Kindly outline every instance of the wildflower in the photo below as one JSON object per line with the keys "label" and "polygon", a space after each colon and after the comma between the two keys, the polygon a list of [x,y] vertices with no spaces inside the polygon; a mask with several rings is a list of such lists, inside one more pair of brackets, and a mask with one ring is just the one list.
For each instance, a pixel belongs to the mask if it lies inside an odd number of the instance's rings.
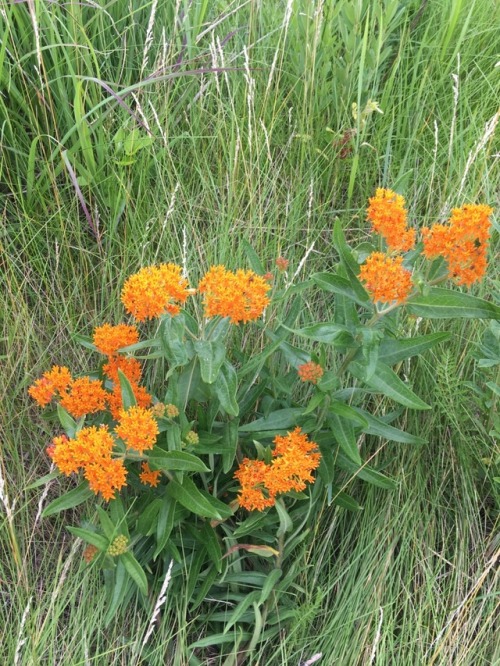
{"label": "wildflower", "polygon": [[97,547],[92,544],[88,544],[85,548],[82,556],[86,563],[90,564],[99,551]]}
{"label": "wildflower", "polygon": [[103,371],[109,379],[111,379],[116,386],[120,386],[118,371],[119,370],[124,374],[131,383],[136,383],[140,380],[142,372],[140,363],[136,358],[118,356],[116,357],[110,357],[107,363],[103,365]]}
{"label": "wildflower", "polygon": [[70,372],[68,368],[63,366],[53,366],[51,370],[44,373],[42,377],[34,382],[34,383],[28,390],[29,395],[42,407],[47,406],[55,395],[63,393],[68,387],[72,380]]}
{"label": "wildflower", "polygon": [[303,364],[298,367],[298,373],[300,378],[302,382],[310,382],[315,385],[320,380],[324,373],[323,368],[318,364],[311,361],[310,362]]}
{"label": "wildflower", "polygon": [[403,259],[401,256],[392,258],[380,252],[375,252],[368,256],[366,261],[361,267],[359,278],[363,282],[370,293],[374,301],[384,303],[391,303],[395,301],[401,303],[407,299],[412,289],[411,273],[402,266]]}
{"label": "wildflower", "polygon": [[265,308],[270,303],[267,293],[271,288],[264,278],[249,270],[239,270],[234,273],[229,271],[223,266],[213,266],[203,278],[199,284],[198,291],[204,295],[205,317],[217,316],[230,317],[231,323],[236,324],[256,319],[261,316]]}
{"label": "wildflower", "polygon": [[407,229],[407,212],[405,208],[405,201],[403,197],[389,189],[378,188],[374,197],[369,199],[369,206],[367,210],[367,218],[371,223],[373,231],[383,236],[390,250],[405,252],[411,249],[415,243],[416,233],[414,229]]}
{"label": "wildflower", "polygon": [[142,483],[152,485],[150,486],[155,487],[159,484],[159,480],[161,475],[161,471],[152,471],[149,466],[148,462],[144,462],[142,465],[142,471],[139,477]]}
{"label": "wildflower", "polygon": [[117,459],[107,458],[95,463],[91,463],[85,467],[84,475],[89,483],[89,486],[96,494],[100,492],[105,500],[108,501],[114,498],[115,491],[120,489],[126,485],[126,479],[127,471],[122,460]]}
{"label": "wildflower", "polygon": [[[120,418],[120,414],[123,408],[123,402],[120,384],[116,384],[112,392],[107,393],[107,401],[109,409],[114,419],[117,420]],[[146,408],[150,406],[152,399],[145,388],[132,381],[130,382],[138,407]]]}
{"label": "wildflower", "polygon": [[174,418],[178,416],[179,414],[179,409],[173,404],[168,404],[166,405],[165,406],[165,412],[168,418]]}
{"label": "wildflower", "polygon": [[139,334],[136,327],[123,324],[113,326],[109,324],[104,324],[103,326],[95,328],[93,335],[93,340],[94,344],[102,354],[112,356],[116,354],[119,349],[139,342]]}
{"label": "wildflower", "polygon": [[52,459],[62,473],[68,476],[73,473],[78,472],[80,468],[85,468],[92,464],[98,464],[111,458],[111,454],[114,444],[114,438],[108,430],[107,426],[102,426],[98,428],[95,425],[81,429],[73,439],[68,439],[65,435],[53,438],[53,443],[54,447],[52,455]]}
{"label": "wildflower", "polygon": [[127,547],[129,542],[128,538],[124,535],[118,535],[113,541],[110,545],[107,550],[107,554],[113,557],[115,557],[125,553],[127,551]]}
{"label": "wildflower", "polygon": [[191,292],[187,287],[187,280],[181,276],[182,267],[172,264],[160,264],[162,265],[145,267],[135,274],[129,277],[125,283],[122,292],[121,299],[126,311],[139,321],[158,317],[165,313],[176,315],[180,312],[180,305],[185,302]]}
{"label": "wildflower", "polygon": [[107,394],[99,380],[93,380],[85,376],[72,381],[70,385],[69,391],[61,396],[60,405],[76,418],[79,418],[87,414],[94,413],[105,409]]}
{"label": "wildflower", "polygon": [[152,406],[151,410],[153,414],[156,418],[163,418],[165,414],[166,407],[164,403],[158,402]]}
{"label": "wildflower", "polygon": [[195,445],[199,443],[199,436],[196,432],[191,430],[186,434],[185,439],[186,443],[191,445]]}
{"label": "wildflower", "polygon": [[134,406],[126,410],[121,409],[119,417],[119,423],[115,429],[116,434],[126,443],[127,447],[135,450],[142,454],[144,450],[151,449],[154,445],[159,431],[157,423],[151,411],[138,406]]}
{"label": "wildflower", "polygon": [[254,510],[263,511],[264,509],[274,505],[275,501],[275,495],[269,493],[267,487],[266,480],[269,474],[270,466],[266,465],[264,461],[254,460],[244,458],[234,476],[239,480],[241,487],[238,497],[239,505],[250,511]]}
{"label": "wildflower", "polygon": [[288,268],[289,262],[290,261],[280,256],[276,259],[276,263],[275,261],[277,267],[280,272],[285,272]]}
{"label": "wildflower", "polygon": [[448,225],[436,224],[431,228],[423,227],[422,232],[424,247],[424,256],[430,260],[441,255],[447,262],[450,276],[455,280],[457,284],[469,286],[484,277],[487,264],[487,254],[491,223],[489,217],[494,210],[486,205],[466,205],[462,207],[453,209]]}

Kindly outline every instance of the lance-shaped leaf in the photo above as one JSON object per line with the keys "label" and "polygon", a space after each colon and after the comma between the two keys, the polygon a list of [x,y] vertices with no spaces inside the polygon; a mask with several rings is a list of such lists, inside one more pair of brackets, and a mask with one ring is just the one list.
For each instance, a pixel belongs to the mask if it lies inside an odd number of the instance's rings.
{"label": "lance-shaped leaf", "polygon": [[359,298],[357,293],[351,285],[351,283],[348,279],[336,274],[324,272],[313,274],[311,277],[315,284],[325,291],[326,291],[344,296],[362,306],[368,308],[372,307],[371,303],[364,298],[363,299]]}
{"label": "lance-shaped leaf", "polygon": [[377,364],[375,372],[370,378],[365,378],[365,370],[364,366],[357,362],[353,362],[349,365],[349,369],[353,376],[365,383],[374,390],[383,394],[397,402],[407,407],[420,410],[432,409],[431,407],[419,398],[394,372],[390,367],[379,361]]}
{"label": "lance-shaped leaf", "polygon": [[215,391],[222,407],[226,413],[232,416],[238,416],[239,411],[239,407],[236,399],[236,395],[238,386],[238,380],[236,372],[233,366],[227,361],[225,361],[221,367],[214,384]]}
{"label": "lance-shaped leaf", "polygon": [[430,318],[471,318],[500,319],[500,307],[491,302],[460,292],[436,287],[432,287],[428,294],[414,297],[407,303],[407,311],[418,316]]}
{"label": "lance-shaped leaf", "polygon": [[165,451],[155,446],[148,456],[148,462],[153,470],[208,472],[210,471],[203,461],[195,455],[187,452],[174,450],[170,451]]}
{"label": "lance-shaped leaf", "polygon": [[143,594],[147,594],[148,588],[146,574],[137,560],[131,552],[128,551],[119,556],[127,572]]}
{"label": "lance-shaped leaf", "polygon": [[365,433],[381,437],[395,442],[418,445],[425,444],[427,440],[424,439],[401,430],[390,425],[381,419],[375,417],[366,411],[355,407],[354,409],[366,420],[367,424],[363,429]]}
{"label": "lance-shaped leaf", "polygon": [[336,339],[342,334],[349,331],[346,326],[330,322],[326,322],[324,323],[316,323],[300,329],[292,330],[295,335],[312,340],[329,344],[335,343]]}
{"label": "lance-shaped leaf", "polygon": [[109,539],[104,536],[90,530],[71,526],[67,528],[70,533],[77,537],[94,546],[101,551],[106,551],[109,544]]}
{"label": "lance-shaped leaf", "polygon": [[212,518],[219,520],[223,520],[229,517],[233,512],[229,507],[207,493],[198,489],[192,480],[186,476],[181,483],[174,480],[169,483],[167,487],[167,494],[175,499],[183,506],[192,512],[203,517]]}
{"label": "lance-shaped leaf", "polygon": [[437,332],[430,334],[407,339],[395,339],[387,338],[381,341],[379,349],[379,360],[387,365],[391,366],[401,361],[418,355],[438,344],[449,339],[451,335],[447,332]]}
{"label": "lance-shaped leaf", "polygon": [[89,487],[88,483],[85,481],[76,488],[50,502],[42,513],[42,517],[47,517],[79,505],[94,495],[93,491]]}
{"label": "lance-shaped leaf", "polygon": [[359,266],[353,256],[346,242],[341,222],[338,219],[335,223],[333,236],[334,244],[340,256],[342,264],[346,272],[350,284],[358,299],[363,303],[368,304],[370,300],[368,294],[357,277],[359,273]]}
{"label": "lance-shaped leaf", "polygon": [[356,438],[352,421],[342,417],[334,413],[330,413],[327,420],[331,431],[340,447],[349,458],[359,465],[362,463],[360,455],[357,446]]}
{"label": "lance-shaped leaf", "polygon": [[394,480],[375,470],[366,465],[358,466],[354,463],[340,451],[337,458],[337,465],[342,469],[359,478],[371,484],[381,488],[391,490],[396,488],[396,484]]}
{"label": "lance-shaped leaf", "polygon": [[250,423],[240,426],[239,431],[242,432],[256,432],[270,430],[280,430],[296,426],[297,424],[297,420],[304,411],[300,408],[288,408],[279,410],[270,413],[269,416],[258,419]]}
{"label": "lance-shaped leaf", "polygon": [[128,379],[124,373],[118,368],[118,374],[120,385],[123,407],[126,410],[133,406],[135,406],[137,403],[132,387]]}
{"label": "lance-shaped leaf", "polygon": [[216,379],[226,356],[226,347],[221,341],[203,340],[195,341],[194,347],[199,360],[202,379],[208,384],[212,384]]}

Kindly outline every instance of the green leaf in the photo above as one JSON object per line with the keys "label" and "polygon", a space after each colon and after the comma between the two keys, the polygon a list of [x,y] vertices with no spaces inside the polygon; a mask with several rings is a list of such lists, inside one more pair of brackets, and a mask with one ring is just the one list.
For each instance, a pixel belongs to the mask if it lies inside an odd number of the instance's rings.
{"label": "green leaf", "polygon": [[342,264],[347,274],[347,277],[352,289],[356,295],[357,299],[364,304],[369,304],[370,299],[368,294],[357,277],[360,269],[358,265],[346,243],[341,221],[339,219],[335,221],[333,238],[334,244],[340,256]]}
{"label": "green leaf", "polygon": [[129,586],[129,582],[123,562],[119,558],[114,574],[114,583],[111,600],[107,612],[105,621],[107,625],[114,617],[127,592]]}
{"label": "green leaf", "polygon": [[230,615],[228,620],[224,628],[224,633],[228,632],[234,624],[240,620],[250,605],[257,601],[260,595],[259,591],[255,590],[255,591],[249,593],[239,602]]}
{"label": "green leaf", "polygon": [[301,416],[303,412],[302,408],[286,408],[272,412],[269,416],[258,419],[252,422],[239,427],[239,432],[254,432],[272,430],[280,430],[292,427],[297,425],[297,419]]}
{"label": "green leaf", "polygon": [[371,484],[384,489],[392,490],[397,487],[395,481],[366,465],[360,467],[354,463],[340,451],[337,457],[337,464],[340,468],[361,479]]}
{"label": "green leaf", "polygon": [[79,334],[74,334],[72,337],[73,340],[84,347],[94,352],[98,352],[97,348],[92,342],[92,338]]}
{"label": "green leaf", "polygon": [[222,571],[222,552],[219,540],[215,531],[207,522],[202,526],[200,536],[209,556],[219,573]]}
{"label": "green leaf", "polygon": [[25,490],[31,490],[40,487],[61,476],[61,472],[56,469],[56,470],[38,479],[32,483],[26,486]]}
{"label": "green leaf", "polygon": [[239,420],[233,420],[228,422],[224,425],[223,436],[223,442],[224,448],[222,451],[222,462],[224,474],[227,474],[230,470],[233,464],[236,454],[238,443],[238,436]]}
{"label": "green leaf", "polygon": [[119,556],[120,561],[122,561],[127,572],[133,580],[141,592],[146,596],[148,589],[148,585],[146,575],[144,571],[132,552],[128,551]]}
{"label": "green leaf", "polygon": [[346,419],[331,412],[327,419],[331,431],[340,447],[349,458],[356,464],[361,465],[362,463],[358,448],[353,425],[351,420]]}
{"label": "green leaf", "polygon": [[215,382],[214,383],[215,391],[221,405],[225,412],[231,416],[238,416],[239,412],[239,407],[236,398],[238,384],[238,380],[236,372],[233,366],[226,360],[222,366]]}
{"label": "green leaf", "polygon": [[210,470],[200,458],[190,453],[182,451],[164,451],[158,447],[154,447],[148,457],[148,462],[153,470],[178,471],[210,472]]}
{"label": "green leaf", "polygon": [[238,377],[241,379],[250,373],[258,375],[268,357],[272,355],[281,345],[290,334],[288,329],[282,333],[279,338],[275,340],[272,344],[267,346],[262,352],[254,356],[238,370]]}
{"label": "green leaf", "polygon": [[174,480],[170,481],[167,487],[167,494],[177,500],[183,506],[193,513],[203,517],[221,520],[223,519],[219,512],[199,489],[195,485],[189,477],[185,477],[181,483]]}
{"label": "green leaf", "polygon": [[112,539],[116,531],[116,528],[112,521],[102,507],[97,506],[96,509],[99,516],[101,526],[104,533],[108,540]]}
{"label": "green leaf", "polygon": [[77,487],[49,503],[42,513],[42,517],[45,518],[76,506],[83,503],[91,497],[95,495],[88,485],[87,481],[84,481]]}
{"label": "green leaf", "polygon": [[163,550],[170,536],[174,523],[176,501],[171,497],[165,496],[162,501],[162,505],[159,510],[157,522],[156,537],[157,545],[153,557],[154,561]]}
{"label": "green leaf", "polygon": [[77,423],[63,407],[58,403],[57,406],[57,411],[59,420],[66,434],[70,439],[74,438],[76,433],[77,427]]}
{"label": "green leaf", "polygon": [[93,545],[101,551],[104,552],[106,551],[109,545],[109,539],[104,536],[91,531],[86,529],[75,527],[67,527],[68,531],[77,537]]}
{"label": "green leaf", "polygon": [[318,323],[296,330],[291,329],[294,334],[301,337],[320,342],[331,344],[343,333],[347,331],[346,326],[334,323],[327,322],[323,323]]}
{"label": "green leaf", "polygon": [[427,440],[403,431],[388,424],[384,421],[370,414],[366,411],[358,408],[352,408],[360,413],[367,422],[367,426],[363,427],[363,431],[368,434],[378,436],[393,441],[401,443],[418,445],[425,444]]}
{"label": "green leaf", "polygon": [[162,503],[162,499],[157,497],[147,503],[147,505],[143,507],[139,513],[136,526],[137,531],[143,535],[148,536],[156,532],[157,519]]}
{"label": "green leaf", "polygon": [[371,307],[371,303],[364,298],[363,299],[359,298],[355,290],[348,279],[338,275],[325,272],[321,273],[312,274],[311,279],[323,290],[332,293],[339,294],[364,307]]}
{"label": "green leaf", "polygon": [[365,369],[360,363],[352,362],[349,366],[350,373],[376,391],[383,394],[404,406],[419,410],[426,410],[432,408],[419,398],[394,372],[390,367],[379,361],[377,364],[375,373],[368,379],[365,378]]}
{"label": "green leaf", "polygon": [[159,333],[163,355],[169,363],[171,371],[177,367],[186,365],[189,361],[191,356],[188,352],[188,348],[186,343],[183,317],[180,315],[173,317],[166,315],[161,322]]}
{"label": "green leaf", "polygon": [[439,343],[446,341],[450,338],[450,333],[446,332],[437,332],[430,334],[407,339],[395,339],[387,338],[381,341],[379,349],[379,360],[389,366],[391,366],[401,361],[418,355],[429,349]]}
{"label": "green leaf", "polygon": [[202,379],[209,384],[215,382],[226,356],[226,346],[221,341],[203,340],[198,340],[193,344],[199,360]]}
{"label": "green leaf", "polygon": [[280,579],[282,575],[282,569],[273,569],[267,576],[262,589],[258,602],[259,605],[262,605],[267,600],[277,583]]}
{"label": "green leaf", "polygon": [[120,384],[123,407],[126,410],[133,406],[137,406],[137,402],[131,385],[128,379],[122,371],[118,368],[118,375]]}
{"label": "green leaf", "polygon": [[306,415],[311,413],[315,411],[317,407],[321,405],[327,397],[325,393],[316,392],[312,397],[307,406],[302,413],[302,415]]}
{"label": "green leaf", "polygon": [[254,249],[246,239],[241,239],[240,242],[251,267],[252,270],[259,275],[264,275],[265,271],[260,259]]}
{"label": "green leaf", "polygon": [[407,311],[418,316],[430,318],[453,318],[457,317],[468,318],[500,319],[500,307],[491,302],[460,292],[436,287],[432,287],[428,294],[414,297],[407,303]]}
{"label": "green leaf", "polygon": [[331,502],[336,505],[348,510],[355,511],[359,511],[363,509],[363,508],[356,500],[346,493],[342,491],[336,485],[332,485],[330,490],[331,498]]}
{"label": "green leaf", "polygon": [[277,534],[278,537],[282,536],[293,529],[293,522],[289,514],[286,509],[284,504],[282,500],[278,499],[275,504],[276,509],[280,520],[280,525]]}
{"label": "green leaf", "polygon": [[368,421],[364,412],[360,413],[361,410],[359,410],[338,400],[333,400],[329,406],[330,413],[332,413],[354,422],[363,428],[363,429],[368,426]]}

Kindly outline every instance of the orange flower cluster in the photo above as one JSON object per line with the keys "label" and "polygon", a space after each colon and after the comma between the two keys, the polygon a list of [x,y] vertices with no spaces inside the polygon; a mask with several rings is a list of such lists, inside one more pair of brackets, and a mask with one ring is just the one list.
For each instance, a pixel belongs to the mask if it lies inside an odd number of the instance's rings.
{"label": "orange flower cluster", "polygon": [[61,395],[60,403],[63,408],[76,418],[89,414],[104,410],[106,406],[107,394],[99,380],[93,380],[86,376],[73,380],[70,385],[69,391]]}
{"label": "orange flower cluster", "polygon": [[44,373],[42,377],[34,382],[34,383],[28,390],[29,395],[42,407],[47,406],[55,395],[63,393],[66,391],[72,380],[70,372],[68,368],[63,366],[53,366],[51,370]]}
{"label": "orange flower cluster", "polygon": [[302,382],[310,382],[315,385],[320,380],[324,373],[323,368],[318,364],[312,361],[298,366],[298,373],[300,378]]}
{"label": "orange flower cluster", "polygon": [[159,480],[161,475],[161,471],[152,471],[149,466],[148,462],[144,462],[142,465],[142,471],[139,476],[142,483],[146,485],[147,484],[155,487],[159,484]]}
{"label": "orange flower cluster", "polygon": [[471,205],[467,204],[462,207],[453,209],[448,225],[436,224],[431,228],[423,227],[422,232],[424,247],[424,257],[431,259],[441,256],[447,261],[449,274],[457,283],[469,286],[483,278],[486,270],[487,262],[486,258],[491,224],[489,217],[494,210],[486,205]]}
{"label": "orange flower cluster", "polygon": [[280,272],[285,272],[288,268],[289,264],[289,260],[281,256],[276,259],[276,263],[275,261],[277,267]]}
{"label": "orange flower cluster", "polygon": [[402,266],[403,261],[403,257],[390,257],[383,253],[379,252],[375,252],[368,256],[367,260],[361,267],[359,278],[364,283],[366,288],[370,293],[373,300],[382,303],[391,303],[395,301],[402,304],[408,297],[412,290],[411,272],[406,269]]}
{"label": "orange flower cluster", "polygon": [[256,319],[261,316],[265,308],[270,302],[267,293],[271,287],[265,279],[250,270],[239,270],[235,272],[228,271],[224,266],[213,266],[202,279],[197,290],[204,295],[205,317],[217,316],[230,317],[231,323],[236,324]]}
{"label": "orange flower cluster", "polygon": [[238,497],[239,505],[249,510],[261,510],[274,505],[277,495],[291,490],[300,491],[304,490],[307,482],[314,482],[312,471],[319,466],[321,456],[317,449],[316,443],[309,440],[307,434],[301,432],[301,428],[297,427],[293,432],[289,432],[286,436],[276,436],[274,440],[273,460],[269,465],[262,461],[245,458],[235,474],[241,485],[241,489]]}
{"label": "orange flower cluster", "polygon": [[128,278],[123,287],[121,299],[126,311],[139,321],[158,317],[167,312],[173,316],[180,312],[179,304],[183,304],[192,292],[188,287],[187,280],[182,277],[180,266],[171,263],[146,267]]}
{"label": "orange flower cluster", "polygon": [[106,501],[112,499],[116,490],[124,486],[127,472],[122,460],[112,459],[112,451],[114,443],[114,439],[106,426],[97,427],[93,426],[81,429],[76,435],[74,439],[69,439],[65,436],[55,437],[53,441],[53,447],[51,456],[54,462],[62,473],[68,476],[83,469],[85,477],[89,483],[90,487],[96,494],[100,492]]}
{"label": "orange flower cluster", "polygon": [[158,425],[151,411],[139,406],[134,406],[126,410],[121,410],[120,414],[119,423],[115,428],[116,434],[126,443],[127,447],[135,450],[142,454],[144,450],[152,448],[156,442],[156,438],[159,433]]}
{"label": "orange flower cluster", "polygon": [[389,189],[378,188],[374,197],[369,199],[369,206],[367,210],[367,218],[371,223],[373,231],[381,235],[386,241],[389,250],[405,252],[413,248],[415,244],[416,232],[414,229],[407,229],[407,212],[405,208],[405,201],[402,196]]}
{"label": "orange flower cluster", "polygon": [[115,355],[119,349],[139,342],[139,333],[136,327],[123,324],[116,325],[104,324],[103,326],[95,328],[93,335],[93,343],[102,354],[109,356]]}

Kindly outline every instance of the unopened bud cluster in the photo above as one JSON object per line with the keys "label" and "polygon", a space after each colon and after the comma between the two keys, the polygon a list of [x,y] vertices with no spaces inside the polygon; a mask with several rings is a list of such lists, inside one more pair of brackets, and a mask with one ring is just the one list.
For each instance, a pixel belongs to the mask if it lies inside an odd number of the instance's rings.
{"label": "unopened bud cluster", "polygon": [[191,445],[195,445],[199,443],[199,435],[195,432],[191,430],[186,434],[185,439],[186,443]]}
{"label": "unopened bud cluster", "polygon": [[128,538],[124,535],[118,535],[113,541],[110,545],[107,550],[107,554],[114,557],[124,554],[127,550],[128,542]]}
{"label": "unopened bud cluster", "polygon": [[85,548],[83,552],[83,558],[88,565],[94,558],[98,552],[98,548],[92,544],[88,544]]}

